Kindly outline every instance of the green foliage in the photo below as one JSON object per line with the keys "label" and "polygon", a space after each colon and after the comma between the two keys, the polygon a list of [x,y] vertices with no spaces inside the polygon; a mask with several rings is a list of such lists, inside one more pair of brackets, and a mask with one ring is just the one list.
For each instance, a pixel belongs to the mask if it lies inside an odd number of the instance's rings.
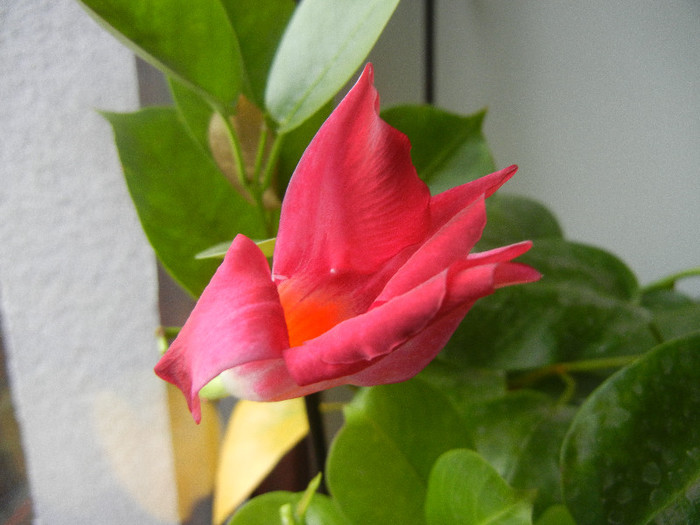
{"label": "green foliage", "polygon": [[[530,238],[534,247],[519,259],[544,274],[540,282],[501,290],[475,304],[441,355],[413,380],[361,390],[345,410],[346,422],[333,441],[325,472],[331,495],[273,492],[254,499],[241,508],[230,523],[365,525],[393,523],[427,525],[486,523],[561,525],[596,523],[700,523],[700,302],[673,290],[677,279],[700,274],[697,268],[669,277],[642,290],[633,272],[613,253],[567,240],[555,216],[538,201],[500,193],[487,200],[488,223],[476,250],[483,251]],[[152,108],[129,114],[104,114],[112,125],[127,184],[146,235],[164,266],[194,297],[202,293],[232,238],[240,232],[259,240],[273,236],[277,212],[264,207],[263,193],[271,187],[281,197],[300,156],[332,108],[332,99],[358,69],[393,12],[398,0],[305,0],[296,8],[292,0],[79,0],[100,23],[167,76],[174,102],[173,108]],[[417,172],[434,194],[496,170],[482,131],[484,112],[464,117],[426,106],[401,106],[383,111],[382,118],[408,135]],[[227,129],[243,189],[235,190],[213,161],[208,135],[212,115],[235,116],[241,93],[262,111],[260,136],[246,142],[247,163],[234,125]]]}
{"label": "green foliage", "polygon": [[98,22],[145,60],[164,72],[186,84],[205,98],[222,107],[233,107],[241,90],[242,62],[237,40],[219,0],[200,0],[193,2],[186,0],[141,0],[137,2],[129,0],[79,0]]}
{"label": "green foliage", "polygon": [[273,61],[265,92],[265,104],[271,116],[278,124],[280,133],[287,133],[305,121],[331,99],[344,85],[365,59],[398,4],[398,0],[304,0],[296,10],[283,36]]}
{"label": "green foliage", "polygon": [[495,523],[506,525],[524,525],[531,524],[531,504],[528,495],[515,492],[482,457],[470,450],[456,449],[444,453],[436,462],[431,472],[427,491],[426,514],[428,525],[485,525]]}
{"label": "green foliage", "polygon": [[198,296],[211,278],[218,264],[216,260],[196,260],[195,255],[219,242],[232,239],[238,231],[255,238],[264,238],[265,234],[252,206],[239,195],[191,139],[181,124],[173,108],[150,108],[131,114],[104,113],[114,129],[116,143],[128,187],[146,235],[164,266],[177,281],[194,296]]}
{"label": "green foliage", "polygon": [[695,333],[659,346],[627,368],[614,375],[586,400],[577,415],[566,437],[562,454],[564,492],[569,509],[579,524],[618,523],[633,525],[651,523],[700,523],[700,333]]}

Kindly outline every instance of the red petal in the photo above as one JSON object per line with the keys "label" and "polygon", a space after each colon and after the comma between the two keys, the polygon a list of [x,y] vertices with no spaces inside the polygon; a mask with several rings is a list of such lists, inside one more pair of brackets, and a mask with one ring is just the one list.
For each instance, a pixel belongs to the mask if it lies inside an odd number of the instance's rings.
{"label": "red petal", "polygon": [[490,174],[468,183],[456,187],[432,197],[430,205],[432,222],[436,225],[441,225],[448,221],[462,209],[482,196],[486,199],[496,191],[515,174],[518,167],[514,165]]}
{"label": "red petal", "polygon": [[275,253],[273,275],[288,278],[299,272],[326,275],[331,269],[366,274],[376,271],[382,264],[407,246],[420,241],[429,227],[429,192],[426,185],[418,178],[411,161],[408,138],[378,117],[378,95],[373,85],[373,70],[368,64],[359,80],[321,128],[305,152],[291,180],[284,199]]}
{"label": "red petal", "polygon": [[266,258],[253,241],[239,234],[234,240],[223,262],[200,298],[177,338],[159,362],[155,370],[160,377],[176,385],[184,392],[196,422],[200,417],[198,393],[201,388],[224,370],[246,363],[261,360],[281,358],[282,350],[288,346],[287,329],[277,290],[271,279],[269,268]]}
{"label": "red petal", "polygon": [[291,348],[284,352],[284,358],[292,376],[298,384],[305,385],[355,373],[372,364],[372,361],[386,355],[418,333],[431,321],[440,309],[446,293],[445,273],[443,273],[409,292],[363,314],[345,321],[318,337],[300,346]]}

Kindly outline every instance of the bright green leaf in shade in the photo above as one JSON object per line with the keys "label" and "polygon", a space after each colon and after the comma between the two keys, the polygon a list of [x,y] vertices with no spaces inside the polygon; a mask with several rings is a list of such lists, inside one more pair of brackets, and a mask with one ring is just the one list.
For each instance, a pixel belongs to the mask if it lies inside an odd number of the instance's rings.
{"label": "bright green leaf in shade", "polygon": [[220,106],[226,108],[234,106],[241,88],[242,66],[237,40],[219,0],[199,0],[195,2],[188,0],[80,0],[97,21],[145,60],[168,75],[176,77]]}
{"label": "bright green leaf in shade", "polygon": [[[278,491],[266,493],[251,500],[242,507],[227,524],[230,525],[296,525],[294,514],[295,509],[304,495],[300,493],[295,493]],[[303,525],[352,525],[338,509],[330,498],[321,494],[315,494],[308,505],[304,518]]]}
{"label": "bright green leaf in shade", "polygon": [[610,254],[597,249],[553,239],[536,242],[530,252],[518,260],[530,263],[544,274],[541,282],[502,290],[477,302],[448,344],[442,355],[449,360],[479,366],[517,370],[540,367],[555,363],[639,354],[654,346],[656,341],[649,327],[653,315],[630,299],[638,295],[635,278],[626,266]]}
{"label": "bright green leaf in shade", "polygon": [[483,251],[501,246],[526,240],[536,241],[535,248],[539,246],[539,239],[552,239],[561,238],[563,234],[556,218],[546,207],[536,201],[520,196],[496,193],[489,198],[486,203],[487,213],[487,223],[481,238],[475,249],[479,251]]}
{"label": "bright green leaf in shade", "polygon": [[663,344],[610,378],[586,400],[576,416],[566,438],[562,452],[564,495],[569,509],[579,525],[606,523],[632,525],[652,523],[675,524],[700,523],[700,332]]}
{"label": "bright green leaf in shade", "polygon": [[269,75],[265,95],[265,105],[271,116],[279,124],[279,133],[288,133],[315,113],[339,91],[362,64],[397,6],[399,0],[304,0],[295,11],[288,25],[275,55]]}
{"label": "bright green leaf in shade", "polygon": [[203,98],[194,91],[172,77],[168,77],[168,82],[173,100],[179,116],[191,136],[207,155],[211,156],[208,138],[208,128],[214,111],[211,105]]}
{"label": "bright green leaf in shade", "polygon": [[652,312],[654,326],[664,340],[669,340],[696,331],[700,330],[700,302],[689,297],[679,292],[671,290],[656,289],[644,293],[642,297],[642,304]]}
{"label": "bright green leaf in shade", "polygon": [[262,108],[264,104],[264,92],[270,67],[276,50],[285,28],[294,9],[295,4],[294,0],[221,0],[237,36],[241,52],[246,81],[244,92],[258,107]]}
{"label": "bright green leaf in shade", "polygon": [[531,524],[532,503],[530,495],[512,489],[478,453],[470,450],[456,449],[444,453],[436,462],[430,474],[425,507],[427,525],[524,525]]}
{"label": "bright green leaf in shade", "polygon": [[450,401],[443,393],[424,382],[409,381],[401,384],[374,387],[362,391],[346,409],[346,423],[334,440],[327,463],[327,482],[334,499],[345,514],[355,523],[366,525],[384,525],[388,523],[399,523],[403,525],[424,524],[423,504],[430,469],[439,456],[449,449],[471,447],[471,437],[464,423]]}
{"label": "bright green leaf in shade", "polygon": [[261,238],[265,236],[255,209],[238,194],[192,140],[181,124],[174,108],[150,108],[135,113],[127,114],[105,113],[114,130],[118,151],[129,190],[145,232],[163,265],[180,284],[194,296],[198,296],[209,281],[219,263],[215,260],[196,260],[195,255],[218,242],[230,239],[240,232],[254,238]]}
{"label": "bright green leaf in shade", "polygon": [[485,112],[481,112],[470,116],[460,116],[429,106],[399,106],[383,111],[382,116],[387,122],[407,135],[411,143],[411,156],[419,176],[429,185],[433,194],[439,193],[497,170],[481,130]]}
{"label": "bright green leaf in shade", "polygon": [[536,520],[535,525],[576,525],[568,510],[565,505],[559,504],[560,505],[555,505],[549,508]]}

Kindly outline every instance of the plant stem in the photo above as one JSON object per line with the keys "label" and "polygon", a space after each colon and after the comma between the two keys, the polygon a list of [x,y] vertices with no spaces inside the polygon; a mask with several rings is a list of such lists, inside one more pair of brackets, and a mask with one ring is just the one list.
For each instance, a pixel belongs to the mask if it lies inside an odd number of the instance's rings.
{"label": "plant stem", "polygon": [[640,356],[636,355],[624,356],[596,359],[585,360],[552,364],[523,374],[513,379],[510,384],[511,388],[523,388],[531,385],[547,377],[555,375],[560,376],[568,376],[573,372],[586,372],[611,368],[617,368],[625,366],[636,360]]}
{"label": "plant stem", "polygon": [[[313,393],[304,397],[309,427],[309,437],[311,468],[313,472],[321,472],[324,468],[327,454],[323,421],[320,410],[320,403],[321,397],[320,393]],[[321,493],[327,493],[323,479],[317,491]]]}
{"label": "plant stem", "polygon": [[642,293],[646,293],[657,290],[672,290],[677,281],[687,277],[696,277],[700,276],[700,267],[696,267],[694,268],[688,269],[671,275],[654,282],[648,285],[642,289]]}

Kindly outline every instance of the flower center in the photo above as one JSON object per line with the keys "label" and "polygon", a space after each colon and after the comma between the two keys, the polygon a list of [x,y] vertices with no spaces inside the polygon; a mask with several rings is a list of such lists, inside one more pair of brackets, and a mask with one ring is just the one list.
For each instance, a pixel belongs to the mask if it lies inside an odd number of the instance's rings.
{"label": "flower center", "polygon": [[285,281],[279,285],[278,289],[287,325],[290,347],[298,346],[309,340],[319,336],[329,330],[347,317],[346,310],[339,298],[333,294],[318,289],[306,294],[295,288],[290,281]]}

